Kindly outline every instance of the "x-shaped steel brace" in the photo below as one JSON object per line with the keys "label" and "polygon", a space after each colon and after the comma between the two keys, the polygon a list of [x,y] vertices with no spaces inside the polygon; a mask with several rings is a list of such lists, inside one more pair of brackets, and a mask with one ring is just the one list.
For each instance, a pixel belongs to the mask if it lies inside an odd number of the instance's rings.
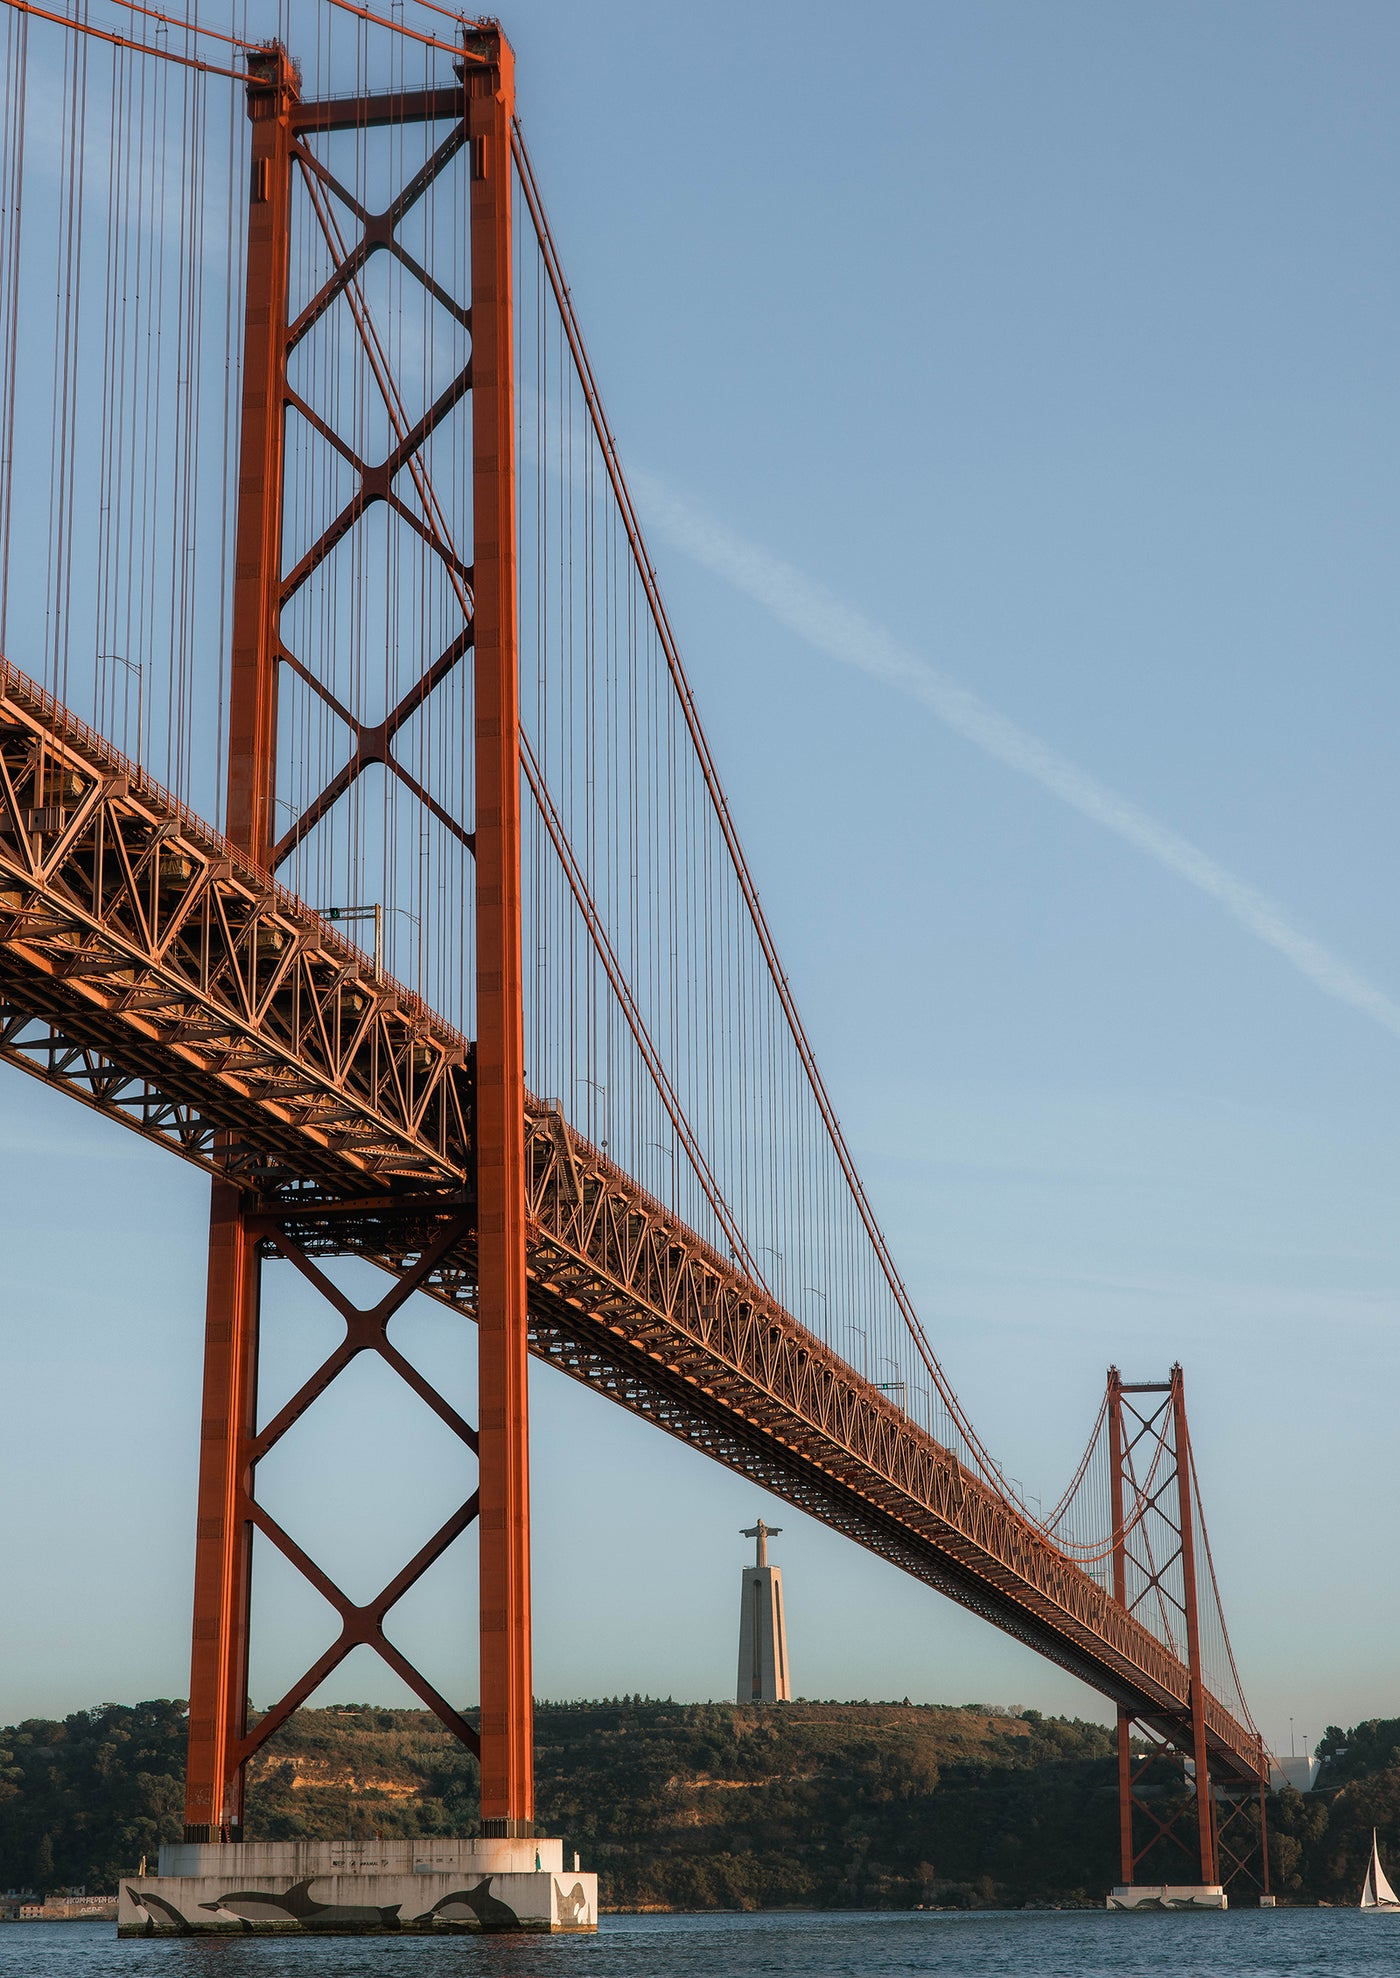
{"label": "x-shaped steel brace", "polygon": [[294,348],[362,269],[374,251],[382,249],[392,254],[440,305],[464,327],[470,327],[470,310],[442,288],[396,238],[399,225],[467,142],[465,122],[455,122],[439,145],[381,214],[373,214],[342,185],[301,138],[293,148],[304,171],[315,176],[360,223],[363,238],[338,263],[324,285],[289,326],[288,349]]}
{"label": "x-shaped steel brace", "polygon": [[[1254,1824],[1254,1797],[1227,1796],[1217,1800],[1216,1842],[1218,1851],[1228,1865],[1228,1872],[1221,1875],[1222,1884],[1226,1889],[1243,1876],[1263,1888],[1263,1877],[1252,1865],[1251,1858],[1261,1851],[1261,1836]],[[1238,1827],[1244,1828],[1243,1852],[1237,1852],[1226,1838]]]}
{"label": "x-shaped steel brace", "polygon": [[387,1638],[383,1625],[388,1612],[478,1516],[478,1494],[474,1491],[376,1597],[365,1603],[353,1603],[256,1500],[251,1487],[255,1466],[356,1357],[363,1351],[375,1351],[474,1453],[479,1445],[476,1432],[387,1339],[388,1324],[409,1296],[428,1279],[464,1232],[464,1219],[454,1214],[411,1271],[394,1283],[374,1307],[357,1308],[273,1219],[255,1219],[250,1226],[261,1242],[289,1260],[337,1311],[346,1324],[346,1337],[258,1434],[249,1446],[243,1513],[340,1616],[340,1635],[238,1744],[237,1763],[242,1764],[260,1748],[357,1645],[369,1645],[458,1739],[474,1752],[479,1752],[478,1734]]}
{"label": "x-shaped steel brace", "polygon": [[[383,462],[367,462],[289,385],[285,400],[351,468],[357,478],[356,491],[283,580],[279,597],[283,609],[373,504],[381,501],[423,540],[445,567],[468,622],[380,723],[362,723],[283,643],[278,654],[349,729],[355,740],[349,760],[302,811],[272,851],[274,869],[293,853],[371,763],[378,763],[398,779],[449,833],[474,852],[475,835],[441,806],[401,764],[391,748],[395,735],[449,674],[472,646],[472,567],[461,558],[445,526],[421,456],[426,442],[472,388],[470,360],[414,425],[407,425],[388,374],[385,354],[368,319],[357,278],[374,251],[388,251],[461,326],[470,328],[470,310],[450,296],[396,237],[399,224],[466,143],[465,124],[455,124],[430,157],[382,213],[373,214],[336,179],[303,140],[294,147],[322,229],[337,258],[330,276],[288,329],[288,355],[342,294],[346,295],[397,437]],[[361,238],[344,249],[323,193],[330,192],[361,225]],[[396,479],[407,467],[417,484],[423,512],[419,513],[396,492]]]}
{"label": "x-shaped steel brace", "polygon": [[379,762],[453,835],[469,849],[474,851],[475,835],[444,809],[398,760],[392,751],[392,739],[472,646],[473,631],[470,624],[459,633],[429,669],[410,688],[393,710],[378,724],[362,724],[339,699],[284,646],[281,657],[349,728],[355,739],[351,757],[298,816],[274,848],[271,861],[275,870],[303,841],[370,763]]}
{"label": "x-shaped steel brace", "polygon": [[1194,1798],[1178,1803],[1164,1819],[1151,1804],[1140,1799],[1137,1794],[1137,1786],[1158,1759],[1174,1753],[1174,1748],[1156,1737],[1148,1727],[1139,1724],[1139,1730],[1145,1733],[1151,1742],[1151,1747],[1146,1755],[1140,1759],[1131,1776],[1129,1799],[1131,1808],[1146,1818],[1154,1830],[1142,1848],[1133,1852],[1132,1865],[1134,1876],[1138,1866],[1158,1843],[1165,1839],[1193,1860],[1195,1853],[1194,1840],[1187,1842],[1177,1830],[1180,1824],[1189,1814],[1194,1822],[1195,1816]]}
{"label": "x-shaped steel brace", "polygon": [[[1138,1425],[1125,1442],[1122,1455],[1123,1471],[1134,1501],[1129,1529],[1135,1536],[1132,1543],[1124,1541],[1125,1560],[1143,1576],[1144,1584],[1126,1604],[1128,1613],[1134,1613],[1155,1594],[1169,1645],[1175,1649],[1175,1632],[1166,1607],[1170,1604],[1184,1621],[1187,1612],[1184,1602],[1167,1583],[1166,1575],[1183,1554],[1179,1524],[1162,1503],[1177,1481],[1177,1456],[1173,1446],[1171,1467],[1153,1489],[1158,1457],[1167,1447],[1165,1424],[1170,1422],[1170,1397],[1146,1414],[1124,1397],[1122,1411]],[[1175,1548],[1160,1564],[1154,1556],[1146,1514],[1155,1511],[1176,1540]],[[1134,1454],[1146,1438],[1152,1437],[1155,1451],[1145,1479],[1139,1479]]]}

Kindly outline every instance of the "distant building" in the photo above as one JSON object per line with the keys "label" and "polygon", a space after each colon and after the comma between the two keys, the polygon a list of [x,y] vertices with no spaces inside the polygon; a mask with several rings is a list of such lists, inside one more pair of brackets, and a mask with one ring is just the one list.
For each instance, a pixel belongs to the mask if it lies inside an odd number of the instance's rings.
{"label": "distant building", "polygon": [[1273,1759],[1270,1768],[1270,1789],[1277,1791],[1291,1786],[1302,1793],[1310,1792],[1314,1787],[1321,1763],[1315,1758],[1304,1755]]}
{"label": "distant building", "polygon": [[781,1575],[781,1569],[767,1562],[766,1540],[782,1529],[768,1527],[761,1518],[753,1528],[747,1528],[742,1535],[756,1539],[756,1562],[743,1573],[740,1620],[737,1701],[741,1703],[785,1701],[791,1697]]}
{"label": "distant building", "polygon": [[6,1911],[4,1920],[32,1921],[65,1921],[78,1920],[115,1922],[117,1918],[118,1898],[115,1893],[108,1896],[95,1896],[84,1894],[52,1895],[42,1900],[36,1897],[21,1898],[14,1912]]}

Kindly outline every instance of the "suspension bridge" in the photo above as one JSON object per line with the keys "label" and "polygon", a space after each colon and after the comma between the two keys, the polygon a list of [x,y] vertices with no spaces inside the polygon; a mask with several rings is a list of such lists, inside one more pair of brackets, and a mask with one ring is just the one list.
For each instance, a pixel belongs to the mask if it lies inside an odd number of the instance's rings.
{"label": "suspension bridge", "polygon": [[[211,1196],[185,1838],[194,1849],[242,1842],[245,1764],[350,1653],[366,1643],[480,1759],[482,1845],[534,1846],[527,1361],[531,1353],[870,1549],[1084,1680],[1117,1707],[1123,1883],[1267,1890],[1266,1755],[1235,1670],[1200,1508],[1181,1375],[1109,1383],[1082,1462],[1053,1512],[1033,1516],[964,1415],[895,1266],[805,1033],[735,828],[604,408],[514,103],[513,55],[500,27],[422,1],[388,19],[342,0],[295,12],[301,48],[131,4],[37,7],[4,0],[0,196],[0,1058],[206,1170]],[[463,1444],[476,1487],[375,1599],[352,1602],[258,1499],[256,1468],[360,1353],[379,1354]],[[390,1609],[469,1531],[479,1544],[481,1709],[474,1725],[418,1671],[385,1632]],[[247,1704],[254,1540],[276,1549],[332,1606],[339,1630],[299,1680],[254,1722]],[[344,1340],[294,1394],[258,1395],[259,1280],[280,1259],[344,1320]],[[393,1342],[392,1318],[422,1292],[476,1328],[479,1419],[470,1424]],[[357,1308],[325,1267],[352,1254],[388,1273],[379,1303]]]}

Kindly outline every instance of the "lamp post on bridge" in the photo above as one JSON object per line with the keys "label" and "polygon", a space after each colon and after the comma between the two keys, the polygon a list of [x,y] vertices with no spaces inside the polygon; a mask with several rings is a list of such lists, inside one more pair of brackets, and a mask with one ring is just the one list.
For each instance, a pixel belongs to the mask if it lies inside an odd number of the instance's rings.
{"label": "lamp post on bridge", "polygon": [[599,1095],[601,1102],[601,1119],[603,1134],[600,1139],[601,1149],[605,1152],[609,1149],[610,1126],[610,1116],[607,1085],[584,1075],[575,1075],[575,1085],[583,1084]]}
{"label": "lamp post on bridge", "polygon": [[785,1307],[786,1303],[785,1284],[785,1258],[784,1253],[768,1245],[759,1245],[760,1250],[775,1259],[778,1267],[778,1302]]}
{"label": "lamp post on bridge", "polygon": [[874,1383],[878,1390],[896,1399],[896,1404],[903,1413],[906,1409],[906,1400],[907,1388],[906,1383],[900,1372],[898,1364],[889,1355],[880,1355],[878,1364],[889,1367],[895,1377],[891,1381]]}
{"label": "lamp post on bridge", "polygon": [[370,905],[349,907],[325,906],[314,909],[330,922],[362,923],[373,921],[373,967],[376,981],[383,979],[385,954],[384,923],[386,914],[399,914],[421,928],[419,917],[408,909],[376,902]]}
{"label": "lamp post on bridge", "polygon": [[[121,654],[113,652],[99,652],[96,657],[99,664],[114,663],[119,664],[126,670],[128,678],[134,674],[137,682],[136,743],[133,753],[136,762],[144,766],[144,680],[145,666],[143,662],[133,661]],[[101,699],[105,702],[105,694],[99,689]],[[105,721],[105,705],[102,716]]]}

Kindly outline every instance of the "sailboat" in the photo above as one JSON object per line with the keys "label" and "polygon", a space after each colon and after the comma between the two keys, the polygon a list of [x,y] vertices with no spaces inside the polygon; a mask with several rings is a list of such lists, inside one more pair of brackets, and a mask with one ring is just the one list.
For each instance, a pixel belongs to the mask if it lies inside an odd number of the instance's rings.
{"label": "sailboat", "polygon": [[1361,1910],[1377,1911],[1384,1910],[1395,1911],[1400,1910],[1400,1901],[1390,1883],[1380,1863],[1375,1829],[1373,1829],[1373,1848],[1360,1899]]}

